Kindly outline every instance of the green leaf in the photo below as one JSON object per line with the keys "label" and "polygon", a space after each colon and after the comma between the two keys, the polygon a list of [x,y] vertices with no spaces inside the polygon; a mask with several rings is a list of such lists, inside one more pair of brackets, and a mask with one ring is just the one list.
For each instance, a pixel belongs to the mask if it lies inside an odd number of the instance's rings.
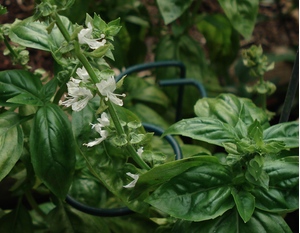
{"label": "green leaf", "polygon": [[[209,70],[208,65],[203,48],[192,38],[185,34],[183,34],[178,37],[173,37],[169,35],[162,38],[158,44],[156,48],[155,60],[158,61],[170,60],[174,60],[181,61],[185,65],[186,69],[186,77],[193,79],[205,85],[209,83],[213,83],[215,89],[220,85],[216,82],[214,82],[215,78],[213,73]],[[193,86],[186,86],[184,89],[184,94],[182,108],[182,116],[187,115],[189,116],[194,115],[192,108],[193,104],[201,97],[202,97],[198,89]],[[165,68],[156,70],[157,78],[158,80],[175,79],[184,77],[178,77],[180,76],[178,67],[169,67]],[[177,92],[174,92],[174,87],[164,87],[165,91],[174,104],[174,106],[177,102],[178,97]]]}
{"label": "green leaf", "polygon": [[[30,17],[22,21],[16,21],[12,26],[9,35],[10,39],[14,42],[26,47],[33,48],[46,51],[51,52],[55,60],[60,64],[67,65],[69,60],[67,60],[62,56],[62,52],[60,50],[70,45],[66,41],[62,34],[55,24],[53,28],[49,34],[47,29],[50,25],[43,21],[44,22],[37,21],[33,21],[33,17]],[[69,19],[61,15],[60,18],[70,35],[72,34],[73,30],[73,24],[69,20]]]}
{"label": "green leaf", "polygon": [[167,128],[169,125],[163,117],[158,113],[148,106],[144,104],[135,104],[135,105],[128,108],[130,110],[136,114],[140,119],[143,122],[145,122],[156,125],[162,128]]}
{"label": "green leaf", "polygon": [[38,106],[42,106],[43,104],[43,102],[38,98],[34,96],[30,93],[22,93],[14,97],[7,100],[8,103],[13,103],[22,105],[29,104],[27,105]]}
{"label": "green leaf", "polygon": [[58,83],[58,80],[55,78],[53,78],[45,84],[40,91],[41,95],[41,99],[42,98],[44,102],[48,102],[52,98],[56,91]]}
{"label": "green leaf", "polygon": [[28,104],[25,99],[28,98],[32,101],[28,103],[32,103],[36,104],[41,102],[39,94],[39,90],[42,88],[42,84],[40,80],[36,76],[29,72],[24,70],[8,70],[0,72],[0,105],[5,106],[15,105],[14,104],[5,102],[9,100],[14,102],[14,96],[17,101],[18,105],[23,104]]}
{"label": "green leaf", "polygon": [[277,214],[272,214],[256,210],[249,221],[246,223],[241,219],[236,209],[232,209],[227,212],[221,216],[217,218],[208,221],[198,222],[181,221],[177,221],[171,232],[177,233],[181,233],[186,231],[186,229],[189,229],[189,233],[208,232],[223,232],[238,233],[240,232],[245,233],[264,232],[293,233],[289,227],[282,217]]}
{"label": "green leaf", "polygon": [[172,22],[182,15],[184,11],[186,11],[190,6],[193,1],[193,0],[182,1],[180,0],[171,0],[167,1],[163,0],[157,0],[158,7],[166,25]]}
{"label": "green leaf", "polygon": [[28,211],[23,205],[19,205],[18,207],[0,218],[0,228],[2,232],[9,233],[24,233],[24,232],[28,233],[32,233],[34,232],[34,228],[33,226],[31,217]]}
{"label": "green leaf", "polygon": [[263,130],[260,123],[255,119],[255,120],[248,128],[248,137],[255,142],[257,146],[262,146],[263,142]]}
{"label": "green leaf", "polygon": [[239,120],[243,122],[246,126],[250,126],[255,120],[259,121],[263,129],[269,127],[268,118],[267,114],[261,109],[256,106],[250,99],[242,98],[236,96],[232,94],[222,94],[214,98],[204,98],[199,100],[194,107],[195,114],[200,117],[206,117],[215,118],[234,127],[239,123]]}
{"label": "green leaf", "polygon": [[[122,187],[130,182],[127,178],[126,172],[130,172],[136,174],[140,172],[131,164],[127,164],[128,154],[126,149],[113,146],[108,140],[102,142],[101,144],[91,148],[88,148],[82,144],[95,139],[95,133],[91,128],[90,123],[94,122],[96,118],[95,113],[95,109],[97,109],[97,99],[88,104],[86,108],[79,112],[73,112],[72,117],[72,125],[79,151],[84,158],[90,171],[106,188],[123,202],[128,207],[138,212],[147,212],[148,204],[140,202],[139,200],[129,201],[127,200],[132,190]],[[139,121],[139,119],[130,111],[121,107],[115,106],[119,119],[125,122]],[[137,130],[144,130],[142,128]]]}
{"label": "green leaf", "polygon": [[239,34],[234,30],[226,16],[221,14],[208,14],[203,17],[199,17],[199,21],[196,25],[198,29],[204,36],[206,40],[206,44],[210,52],[209,53],[210,59],[212,62],[217,63],[217,67],[221,67],[220,71],[223,72],[227,69],[229,65],[233,62],[237,55],[239,48]]}
{"label": "green leaf", "polygon": [[[4,133],[2,133],[3,123],[7,123],[9,121],[2,119],[3,113],[0,117],[0,127],[1,131],[0,136],[0,181],[10,172],[15,165],[16,163],[19,159],[22,153],[23,149],[23,132],[19,125],[13,125],[7,129]],[[8,125],[4,125],[5,127]]]}
{"label": "green leaf", "polygon": [[265,143],[278,142],[282,142],[285,144],[285,148],[295,148],[299,147],[299,123],[298,121],[295,121],[291,122],[287,122],[274,125],[263,131],[263,139]]}
{"label": "green leaf", "polygon": [[232,188],[231,191],[231,193],[233,197],[239,214],[245,223],[249,221],[253,214],[255,209],[255,198],[252,194],[248,192],[243,190],[239,190],[239,191],[234,188]]}
{"label": "green leaf", "polygon": [[[18,21],[13,24],[9,35],[12,41],[19,44],[24,46],[41,50],[49,51],[55,51],[61,47],[65,40],[63,36],[57,26],[54,26],[50,34],[48,34],[47,29],[49,25],[44,22],[38,21],[33,21],[32,16],[22,21]],[[73,27],[69,20],[65,17],[61,16],[61,20],[71,35]]]}
{"label": "green leaf", "polygon": [[291,156],[280,159],[272,161],[266,160],[264,163],[264,170],[268,175],[270,179],[269,184],[269,189],[267,190],[263,188],[258,187],[250,192],[255,196],[256,202],[256,207],[265,211],[278,213],[279,212],[291,211],[297,209],[299,203],[298,199],[299,193],[298,189],[299,181],[299,160],[298,156]]}
{"label": "green leaf", "polygon": [[211,162],[218,163],[218,158],[211,156],[196,156],[194,157],[188,158],[180,160],[169,162],[155,167],[140,176],[130,197],[130,199],[134,199],[138,197],[144,193],[148,194],[149,191],[153,190],[160,185],[164,183],[174,177],[182,173],[190,168],[198,166],[204,163]]}
{"label": "green leaf", "polygon": [[174,124],[167,129],[164,133],[164,135],[170,134],[186,136],[194,139],[210,143],[216,145],[222,146],[223,143],[230,142],[234,142],[238,137],[235,131],[234,127],[226,123],[224,123],[219,120],[214,118],[204,117],[194,117],[196,118],[184,119]]}
{"label": "green leaf", "polygon": [[75,166],[75,159],[74,140],[69,121],[65,113],[56,105],[52,104],[48,104],[38,109],[35,117],[30,135],[30,143],[31,157],[34,170],[36,174],[49,189],[57,196],[63,200],[66,196],[71,184]]}
{"label": "green leaf", "polygon": [[218,0],[219,3],[223,9],[226,15],[235,29],[242,35],[247,39],[249,39],[255,26],[258,9],[259,1],[257,0]]}
{"label": "green leaf", "polygon": [[90,215],[66,206],[59,205],[59,206],[55,208],[51,211],[47,217],[47,222],[49,223],[51,232],[62,232],[75,233],[92,232],[111,233],[108,226],[103,219],[96,216]]}
{"label": "green leaf", "polygon": [[222,214],[234,206],[234,202],[231,195],[230,187],[232,176],[229,167],[213,162],[205,162],[195,167],[193,167],[187,170],[163,184],[150,195],[145,201],[161,211],[162,211],[174,217],[192,221],[201,221],[215,218]]}

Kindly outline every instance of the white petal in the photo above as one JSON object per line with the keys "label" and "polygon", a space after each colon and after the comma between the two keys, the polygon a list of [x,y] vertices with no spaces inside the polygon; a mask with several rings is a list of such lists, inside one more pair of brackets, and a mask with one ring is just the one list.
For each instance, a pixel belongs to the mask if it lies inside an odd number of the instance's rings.
{"label": "white petal", "polygon": [[127,175],[134,179],[133,181],[128,184],[122,187],[127,188],[133,188],[138,180],[139,179],[139,175],[137,174],[133,174],[129,172],[127,172],[126,175]]}
{"label": "white petal", "polygon": [[137,154],[141,157],[141,156],[144,151],[143,152],[143,147],[141,147],[137,150]]}
{"label": "white petal", "polygon": [[102,117],[97,119],[101,126],[109,126],[110,125],[110,121],[108,117],[107,113],[103,112],[101,115],[101,116]]}
{"label": "white petal", "polygon": [[79,76],[82,82],[87,83],[90,79],[90,77],[88,73],[85,68],[84,66],[83,68],[79,68],[76,70],[76,74]]}

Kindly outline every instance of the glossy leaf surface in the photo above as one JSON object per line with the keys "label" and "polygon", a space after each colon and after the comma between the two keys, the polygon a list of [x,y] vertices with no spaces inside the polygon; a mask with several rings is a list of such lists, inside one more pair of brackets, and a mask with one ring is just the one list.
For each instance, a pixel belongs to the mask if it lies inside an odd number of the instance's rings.
{"label": "glossy leaf surface", "polygon": [[177,134],[189,137],[198,140],[207,142],[216,145],[221,145],[225,142],[234,142],[238,137],[235,131],[234,127],[226,123],[221,122],[220,120],[208,117],[194,117],[196,118],[185,119],[178,122],[168,128],[163,134]]}
{"label": "glossy leaf surface", "polygon": [[37,175],[52,192],[60,198],[64,199],[68,191],[72,181],[73,174],[75,167],[75,158],[74,141],[69,121],[66,115],[57,105],[50,104],[42,107],[37,111],[33,124],[30,136],[30,144],[32,164]]}
{"label": "glossy leaf surface", "polygon": [[260,211],[255,211],[253,215],[249,221],[245,224],[239,216],[236,209],[232,209],[227,212],[223,215],[217,218],[211,220],[200,222],[178,221],[175,225],[172,232],[177,233],[185,232],[186,229],[189,229],[189,233],[208,232],[206,233],[220,232],[224,232],[237,233],[241,232],[245,233],[264,232],[292,233],[289,227],[281,216],[274,214],[267,213]]}
{"label": "glossy leaf surface", "polygon": [[238,124],[239,120],[245,123],[245,125],[251,125],[255,120],[259,121],[264,129],[268,127],[269,125],[267,116],[262,109],[258,108],[250,99],[240,98],[234,95],[230,94],[222,94],[214,98],[205,98],[198,100],[194,107],[195,114],[200,117],[210,117],[215,118],[234,127]]}
{"label": "glossy leaf surface", "polygon": [[19,159],[22,153],[23,149],[23,132],[19,125],[18,126],[19,120],[16,113],[7,112],[0,115],[0,181],[9,173]]}
{"label": "glossy leaf surface", "polygon": [[[40,98],[39,90],[42,88],[42,84],[40,80],[30,72],[23,70],[9,70],[0,72],[0,104],[6,106],[13,105],[17,104],[18,105],[28,104],[41,106],[43,104]],[[7,103],[6,101],[11,102]]]}
{"label": "glossy leaf surface", "polygon": [[191,221],[201,221],[217,217],[233,207],[234,203],[229,185],[231,182],[231,172],[227,167],[217,163],[204,163],[196,167],[193,167],[178,175],[162,185],[151,194],[146,200],[150,204],[164,212],[169,214],[174,217]]}
{"label": "glossy leaf surface", "polygon": [[294,122],[290,122],[282,123],[272,126],[264,131],[263,134],[263,138],[265,142],[270,142],[274,141],[278,142],[282,142],[285,144],[285,148],[295,148],[299,147],[299,122],[295,121]]}

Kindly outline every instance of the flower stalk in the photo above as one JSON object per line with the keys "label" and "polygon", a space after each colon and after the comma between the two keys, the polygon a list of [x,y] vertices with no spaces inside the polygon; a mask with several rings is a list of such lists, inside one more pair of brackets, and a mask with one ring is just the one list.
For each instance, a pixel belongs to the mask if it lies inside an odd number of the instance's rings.
{"label": "flower stalk", "polygon": [[[96,74],[91,65],[86,57],[81,51],[80,45],[78,41],[74,41],[75,53],[77,57],[89,75],[94,85],[95,85],[100,82]],[[116,129],[118,135],[122,135],[124,134],[124,130],[121,124],[113,105],[109,99],[108,99],[104,101],[108,107],[108,110]],[[141,168],[146,170],[150,170],[150,168],[141,158],[137,153],[131,144],[128,144],[125,146],[129,154],[134,160]],[[67,42],[70,42],[70,35],[69,33],[60,19],[58,15],[59,14],[55,14],[55,21],[59,29],[63,35]],[[97,90],[97,93],[101,96],[102,96],[99,90]]]}

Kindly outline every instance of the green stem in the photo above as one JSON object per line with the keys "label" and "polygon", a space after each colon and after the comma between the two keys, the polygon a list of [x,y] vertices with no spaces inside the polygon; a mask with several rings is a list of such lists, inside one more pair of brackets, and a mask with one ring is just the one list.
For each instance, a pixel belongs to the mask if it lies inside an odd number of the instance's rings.
{"label": "green stem", "polygon": [[41,210],[36,202],[33,197],[31,193],[31,191],[30,193],[27,189],[25,192],[25,194],[26,198],[31,207],[43,218],[47,217],[46,216],[46,214]]}
{"label": "green stem", "polygon": [[[79,45],[78,41],[74,41],[75,53],[77,57],[82,64],[85,68],[93,82],[95,85],[100,82],[93,68],[86,57],[81,51],[80,45]],[[112,103],[109,100],[105,102],[108,106],[108,110],[115,126],[117,131],[118,135],[122,135],[125,133]],[[150,168],[139,156],[135,150],[132,146],[132,145],[128,144],[126,147],[130,155],[139,166],[144,169],[149,170]],[[55,16],[56,23],[61,32],[65,38],[69,43],[70,40],[70,36],[68,32],[59,17],[56,13]],[[101,96],[99,92],[98,94]]]}
{"label": "green stem", "polygon": [[18,57],[14,50],[13,50],[11,46],[7,40],[6,36],[5,38],[4,36],[4,41],[5,45],[8,49],[12,55],[13,57],[17,58]]}
{"label": "green stem", "polygon": [[[120,123],[120,121],[118,117],[114,108],[113,104],[108,100],[106,103],[108,106],[108,110],[116,128],[118,134],[120,135],[124,134],[124,132],[123,128]],[[132,145],[128,144],[127,144],[126,148],[128,152],[137,164],[142,168],[148,170],[150,170],[150,168],[140,157],[135,150]]]}
{"label": "green stem", "polygon": [[74,43],[75,47],[75,53],[77,57],[82,64],[84,66],[93,82],[95,84],[99,83],[99,80],[91,65],[83,53],[81,52],[79,44],[76,40]]}
{"label": "green stem", "polygon": [[56,12],[54,16],[54,17],[56,24],[58,27],[60,31],[64,37],[67,42],[70,42],[70,35],[68,31],[61,20],[58,14]]}

